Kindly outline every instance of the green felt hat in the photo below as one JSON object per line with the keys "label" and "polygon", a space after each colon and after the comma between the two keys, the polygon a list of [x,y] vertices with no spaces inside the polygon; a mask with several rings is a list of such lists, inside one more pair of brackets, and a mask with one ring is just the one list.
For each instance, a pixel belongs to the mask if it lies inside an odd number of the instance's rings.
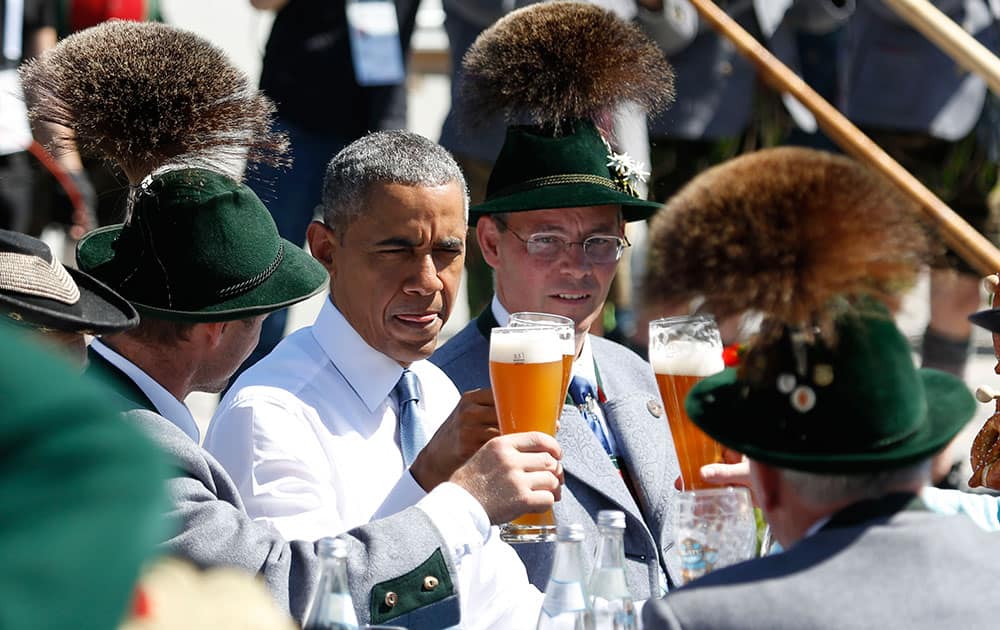
{"label": "green felt hat", "polygon": [[563,122],[557,135],[551,127],[535,126],[513,126],[508,128],[505,141],[491,173],[484,202],[470,208],[470,220],[473,225],[482,215],[533,210],[621,204],[625,221],[643,220],[652,215],[662,204],[637,198],[634,188],[639,168],[626,156],[615,154],[592,122],[580,119]]}
{"label": "green felt hat", "polygon": [[297,303],[321,290],[327,278],[326,269],[299,247],[280,238],[273,220],[260,199],[246,186],[220,174],[202,169],[181,169],[147,179],[138,190],[129,223],[97,229],[81,239],[77,249],[78,265],[125,297],[142,314],[162,319],[198,322],[230,321],[263,314]]}
{"label": "green felt hat", "polygon": [[704,379],[691,390],[685,407],[694,423],[719,442],[753,459],[784,468],[831,474],[865,473],[901,467],[930,457],[944,447],[975,413],[975,401],[961,379],[937,370],[915,368],[907,342],[886,311],[869,307],[866,312],[843,315],[836,322],[836,345],[828,344],[820,335],[809,342],[786,328],[777,341],[762,348],[749,349],[743,365]]}
{"label": "green felt hat", "polygon": [[[5,403],[0,435],[5,471],[0,477],[0,492],[4,506],[4,535],[0,541],[0,553],[8,576],[0,593],[4,628],[75,628],[100,629],[117,627],[129,607],[142,565],[157,554],[157,545],[173,532],[175,525],[164,518],[169,504],[164,481],[171,475],[169,459],[136,427],[118,416],[112,392],[80,375],[78,370],[19,330],[0,321],[0,396]],[[45,559],[38,555],[44,547]]]}

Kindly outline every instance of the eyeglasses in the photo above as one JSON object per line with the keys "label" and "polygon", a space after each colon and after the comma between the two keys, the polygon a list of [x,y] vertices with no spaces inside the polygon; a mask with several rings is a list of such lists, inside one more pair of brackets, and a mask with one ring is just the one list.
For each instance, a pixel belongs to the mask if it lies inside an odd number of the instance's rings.
{"label": "eyeglasses", "polygon": [[516,233],[502,220],[498,217],[492,217],[495,221],[525,244],[528,254],[542,260],[555,260],[572,245],[580,245],[587,261],[593,264],[609,264],[617,262],[621,257],[626,247],[631,245],[626,238],[610,235],[593,235],[580,242],[570,241],[558,234],[550,233],[536,233],[525,238]]}

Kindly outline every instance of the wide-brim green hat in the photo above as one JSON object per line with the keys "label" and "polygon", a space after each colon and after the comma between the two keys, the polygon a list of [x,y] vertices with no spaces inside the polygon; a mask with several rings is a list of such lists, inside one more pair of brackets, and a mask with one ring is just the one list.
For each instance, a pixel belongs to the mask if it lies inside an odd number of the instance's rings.
{"label": "wide-brim green hat", "polygon": [[829,345],[820,337],[808,342],[786,329],[777,341],[766,348],[748,350],[744,364],[707,378],[694,386],[686,400],[686,409],[693,422],[717,441],[758,461],[784,468],[829,474],[877,472],[916,463],[943,449],[975,413],[975,400],[959,378],[936,370],[915,368],[908,344],[889,316],[888,312],[845,315],[836,322],[836,345]]}
{"label": "wide-brim green hat", "polygon": [[562,123],[558,133],[552,127],[536,126],[513,126],[508,128],[505,141],[491,173],[484,202],[470,208],[470,223],[475,224],[479,217],[499,213],[605,205],[621,205],[625,221],[643,220],[651,216],[662,204],[637,198],[634,188],[641,166],[634,163],[625,155],[615,154],[591,121],[579,119]]}
{"label": "wide-brim green hat", "polygon": [[78,266],[110,286],[135,306],[139,313],[161,319],[200,322],[228,321],[265,314],[303,300],[323,289],[327,276],[325,268],[299,247],[281,238],[267,209],[251,189],[224,175],[202,169],[173,170],[145,181],[138,191],[128,223],[101,228],[86,235],[77,246]]}

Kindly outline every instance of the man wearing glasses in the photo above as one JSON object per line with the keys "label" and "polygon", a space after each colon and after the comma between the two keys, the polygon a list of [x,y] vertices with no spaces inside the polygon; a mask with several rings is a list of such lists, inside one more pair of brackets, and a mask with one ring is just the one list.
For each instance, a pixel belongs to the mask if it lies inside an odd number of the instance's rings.
{"label": "man wearing glasses", "polygon": [[[631,195],[627,174],[606,165],[613,158],[596,127],[588,121],[575,120],[572,133],[553,140],[540,128],[511,127],[490,180],[486,201],[469,211],[484,258],[494,272],[495,292],[489,307],[430,357],[463,391],[490,387],[488,358],[490,330],[507,323],[511,313],[522,311],[546,312],[572,318],[576,331],[576,351],[570,395],[561,417],[557,440],[562,445],[565,482],[561,499],[554,507],[558,523],[580,522],[587,528],[586,544],[597,545],[596,514],[601,509],[623,510],[627,516],[625,547],[628,585],[635,598],[657,597],[665,584],[660,559],[672,543],[669,523],[670,497],[678,470],[670,435],[649,365],[627,348],[587,332],[601,314],[617,265],[628,243],[624,236],[625,222],[646,219],[656,206]],[[534,584],[544,589],[553,559],[554,543],[514,545]]]}
{"label": "man wearing glasses", "polygon": [[[590,561],[598,538],[596,512],[603,509],[624,510],[627,520],[625,539],[626,570],[629,588],[636,599],[655,597],[667,586],[661,559],[672,543],[669,524],[670,498],[678,471],[672,442],[649,365],[625,347],[588,333],[601,314],[619,261],[628,243],[623,234],[626,222],[647,219],[659,205],[639,199],[634,190],[644,173],[627,155],[614,152],[599,124],[602,116],[591,117],[569,106],[557,120],[510,127],[487,186],[486,201],[469,210],[480,248],[495,276],[494,297],[483,312],[430,358],[454,381],[460,391],[490,387],[488,356],[491,328],[507,324],[511,313],[522,311],[546,312],[571,318],[576,329],[576,355],[569,397],[561,417],[557,439],[562,447],[565,485],[554,512],[558,523],[583,523],[590,552],[583,555]],[[594,8],[548,6],[544,3],[512,14],[484,33],[466,56],[466,76],[479,77],[488,75],[491,61],[503,56],[492,45],[510,39],[504,30],[514,22],[542,21],[535,31],[544,30],[549,11],[569,13],[552,16],[555,23],[589,20]],[[514,545],[533,583],[544,588],[552,563],[555,543]],[[600,95],[590,94],[584,111],[605,111],[617,104],[602,101]],[[471,90],[480,90],[478,101],[486,104],[503,97],[472,81]],[[551,111],[540,106],[514,103],[512,119],[525,118],[518,113]],[[669,76],[650,91],[670,87]],[[548,70],[559,74],[558,64]]]}

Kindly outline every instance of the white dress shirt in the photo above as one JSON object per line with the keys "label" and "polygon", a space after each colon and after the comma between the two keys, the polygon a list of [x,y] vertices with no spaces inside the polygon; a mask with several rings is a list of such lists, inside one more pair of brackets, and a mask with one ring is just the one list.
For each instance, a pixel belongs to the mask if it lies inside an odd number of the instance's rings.
{"label": "white dress shirt", "polygon": [[[415,504],[425,511],[438,528],[458,566],[458,584],[464,628],[511,628],[534,627],[542,596],[527,580],[525,569],[512,549],[500,540],[479,502],[460,487],[446,482],[427,495],[403,466],[398,434],[397,405],[390,395],[403,370],[398,363],[369,346],[328,299],[314,324],[287,337],[266,357],[244,373],[220,404],[207,433],[205,446],[231,474],[251,517],[271,523],[287,538],[311,540],[337,534]],[[420,380],[422,395],[419,402],[426,435],[431,437],[457,404],[460,395],[445,374],[428,361],[416,361],[408,367]]]}
{"label": "white dress shirt", "polygon": [[103,343],[98,339],[94,339],[91,344],[91,348],[106,360],[127,375],[155,406],[158,413],[182,430],[196,443],[200,443],[200,430],[188,407],[136,365]]}

